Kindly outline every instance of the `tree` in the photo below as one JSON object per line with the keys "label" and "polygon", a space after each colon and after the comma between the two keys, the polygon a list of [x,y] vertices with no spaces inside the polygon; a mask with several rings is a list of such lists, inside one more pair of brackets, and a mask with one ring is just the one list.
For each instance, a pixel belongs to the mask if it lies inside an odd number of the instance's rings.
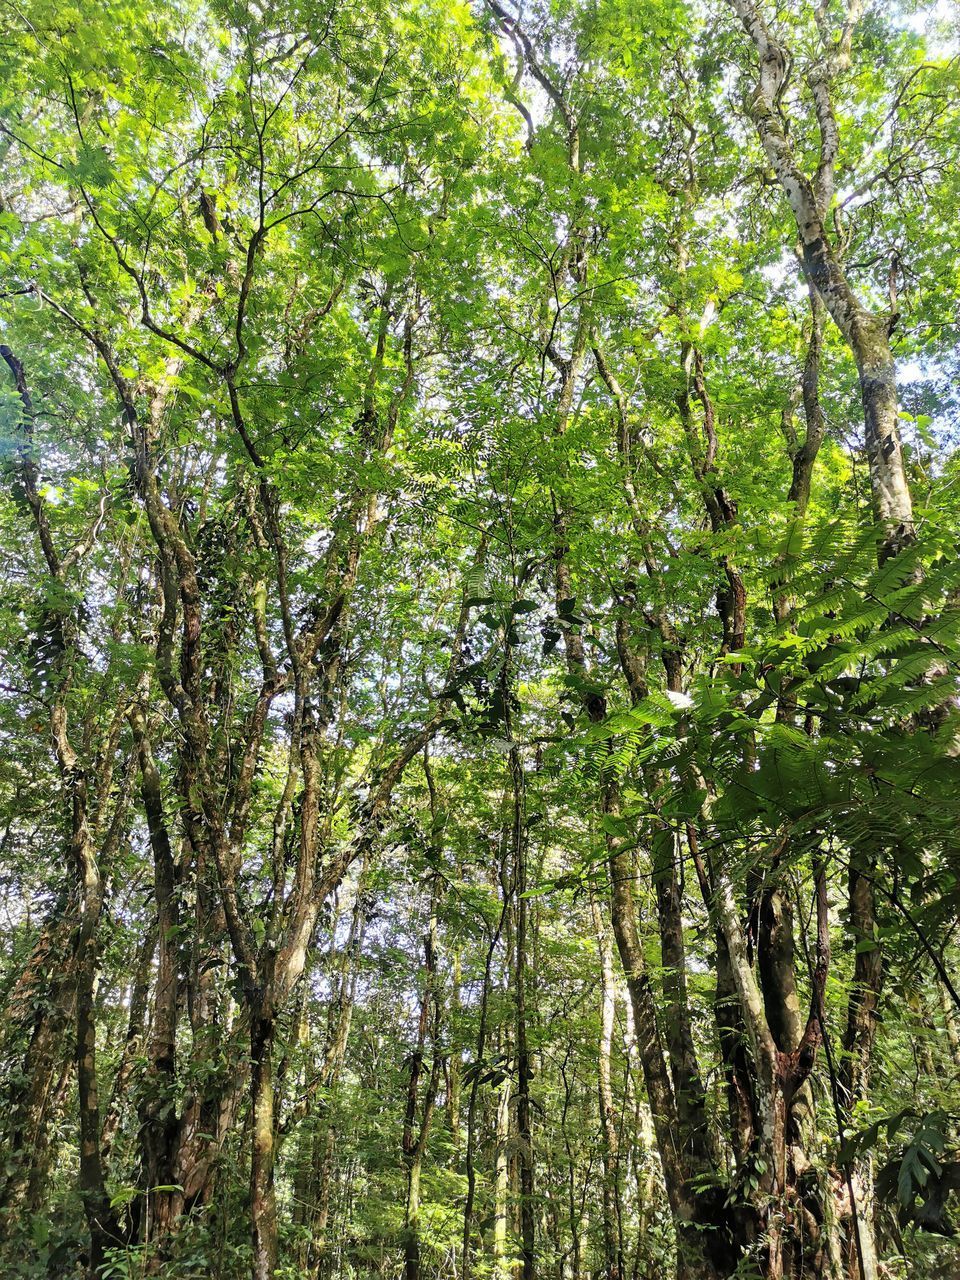
{"label": "tree", "polygon": [[951,1265],[957,1153],[957,547],[955,358],[957,66],[946,21],[919,6],[640,3],[298,4],[53,5],[38,0],[3,15],[0,210],[4,564],[0,785],[4,906],[0,1251],[12,1276],[416,1277],[873,1277],[895,1268],[932,1277]]}

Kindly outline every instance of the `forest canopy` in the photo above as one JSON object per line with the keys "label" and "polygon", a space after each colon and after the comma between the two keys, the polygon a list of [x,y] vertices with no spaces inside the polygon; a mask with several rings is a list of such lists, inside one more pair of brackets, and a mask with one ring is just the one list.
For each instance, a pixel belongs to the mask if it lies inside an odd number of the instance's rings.
{"label": "forest canopy", "polygon": [[960,13],[950,0],[571,0],[3,0],[0,40],[0,1273],[11,1280],[339,1280],[364,1276],[410,1280],[874,1280],[959,1275],[960,1109],[960,353]]}

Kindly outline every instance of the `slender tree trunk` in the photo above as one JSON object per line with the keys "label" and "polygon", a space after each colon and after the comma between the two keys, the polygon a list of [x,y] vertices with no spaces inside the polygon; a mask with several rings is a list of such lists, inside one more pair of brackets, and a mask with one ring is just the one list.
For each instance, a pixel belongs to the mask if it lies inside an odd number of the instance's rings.
{"label": "slender tree trunk", "polygon": [[[848,1015],[843,1045],[844,1056],[840,1074],[840,1101],[844,1116],[849,1121],[858,1102],[868,1097],[883,975],[883,958],[877,934],[875,893],[871,876],[852,864],[849,873],[849,927],[855,946],[853,985],[848,1002]],[[851,1200],[847,1222],[846,1263],[849,1280],[876,1280],[879,1273],[873,1217],[873,1167],[868,1156],[856,1162],[850,1172],[848,1192]]]}
{"label": "slender tree trunk", "polygon": [[671,1067],[681,1140],[692,1158],[705,1168],[711,1163],[705,1107],[706,1093],[699,1071],[690,1022],[686,975],[686,949],[683,931],[682,903],[674,835],[670,830],[658,830],[654,836],[654,875],[663,977],[665,1039]]}
{"label": "slender tree trunk", "polygon": [[529,903],[527,896],[527,841],[525,811],[525,783],[519,751],[514,747],[509,755],[513,795],[514,888],[516,920],[515,965],[517,1084],[516,1103],[520,1182],[520,1231],[522,1280],[535,1280],[537,1263],[536,1244],[535,1171],[531,1098],[532,1063],[528,1040],[527,983],[527,946]]}
{"label": "slender tree trunk", "polygon": [[98,1087],[96,1010],[95,991],[98,954],[95,929],[99,918],[101,897],[98,878],[91,875],[88,882],[88,892],[78,952],[78,981],[76,1015],[76,1050],[79,1129],[79,1189],[90,1232],[90,1275],[94,1278],[105,1261],[107,1249],[123,1245],[124,1237],[107,1195],[100,1148],[101,1126]]}
{"label": "slender tree trunk", "polygon": [[[79,1190],[90,1232],[90,1274],[95,1277],[109,1249],[122,1246],[125,1235],[112,1208],[106,1189],[101,1149],[101,1127],[97,1063],[96,982],[99,959],[99,934],[104,892],[99,862],[88,824],[87,779],[68,742],[63,707],[58,704],[53,715],[55,739],[59,742],[60,758],[72,790],[72,849],[80,891],[80,912],[76,947],[77,985],[76,1008],[76,1051],[79,1133]],[[119,839],[120,806],[115,816],[102,853]]]}
{"label": "slender tree trunk", "polygon": [[505,1075],[500,1087],[497,1105],[495,1137],[494,1204],[491,1258],[491,1264],[493,1280],[509,1280],[510,1272],[506,1259],[508,1212],[507,1200],[508,1192],[508,1146],[510,1138],[511,1089],[512,1082],[510,1075]]}
{"label": "slender tree trunk", "polygon": [[728,1247],[722,1242],[727,1233],[725,1214],[719,1199],[716,1204],[690,1185],[688,1169],[677,1141],[676,1105],[657,1024],[654,992],[647,974],[638,930],[633,892],[634,868],[629,854],[620,851],[611,858],[611,907],[613,927],[631,999],[638,1052],[652,1114],[658,1151],[662,1162],[668,1200],[677,1223],[679,1280],[703,1280],[724,1275],[728,1261],[732,1265]]}
{"label": "slender tree trunk", "polygon": [[[282,1139],[290,1127],[304,1117],[308,1122],[301,1132],[295,1182],[296,1193],[295,1220],[306,1233],[298,1248],[298,1263],[307,1275],[317,1276],[325,1252],[336,1130],[323,1102],[324,1122],[321,1126],[309,1124],[315,1110],[314,1089],[332,1090],[338,1083],[342,1069],[352,1020],[356,981],[355,963],[361,947],[365,924],[364,889],[365,858],[358,877],[349,933],[338,961],[339,974],[336,992],[328,1006],[323,1064],[309,1087],[305,1098],[284,1122],[280,1135]],[[331,929],[331,950],[337,934],[335,919]]]}
{"label": "slender tree trunk", "polygon": [[48,1135],[59,1093],[57,1082],[73,1059],[64,1034],[76,1019],[77,967],[72,937],[78,926],[72,899],[65,897],[42,929],[21,976],[8,1000],[5,1037],[10,1048],[22,1026],[29,1026],[29,1039],[16,1078],[3,1093],[5,1146],[9,1154],[6,1178],[0,1189],[0,1242],[10,1239],[40,1203],[49,1157]]}
{"label": "slender tree trunk", "polygon": [[[461,1058],[455,1043],[446,1061],[446,1098],[447,1122],[452,1144],[454,1162],[459,1163],[462,1139],[461,1130],[461,1099],[462,1087]],[[454,949],[451,980],[450,1005],[451,1014],[450,1023],[454,1029],[459,1025],[461,974],[461,960],[459,948]]]}
{"label": "slender tree trunk", "polygon": [[421,1157],[414,1155],[410,1162],[407,1173],[407,1191],[405,1211],[404,1270],[405,1280],[420,1280],[420,1234],[419,1230],[420,1184],[422,1161]]}
{"label": "slender tree trunk", "polygon": [[511,896],[508,890],[508,874],[505,850],[499,866],[492,876],[494,883],[500,890],[501,906],[497,924],[489,937],[484,964],[476,1045],[468,1098],[466,1122],[465,1165],[467,1187],[463,1213],[462,1246],[460,1280],[470,1280],[473,1264],[473,1233],[477,1184],[476,1153],[480,1081],[487,1048],[489,1012],[493,963],[510,914]]}
{"label": "slender tree trunk", "polygon": [[274,1120],[274,1086],[272,1054],[275,1031],[275,1020],[269,1005],[265,1002],[251,1014],[250,1040],[251,1046],[251,1091],[252,1127],[250,1189],[250,1203],[252,1238],[252,1280],[273,1280],[277,1263],[278,1235],[276,1198],[274,1182],[275,1127]]}
{"label": "slender tree trunk", "polygon": [[581,1270],[582,1254],[581,1231],[581,1215],[578,1211],[576,1148],[571,1140],[568,1123],[573,1093],[572,1082],[566,1069],[566,1064],[569,1060],[569,1046],[568,1053],[561,1071],[564,1089],[564,1098],[561,1122],[566,1154],[567,1223],[569,1232],[570,1244],[567,1250],[561,1251],[567,1265],[567,1261],[573,1277],[579,1277]]}
{"label": "slender tree trunk", "polygon": [[335,1150],[337,1134],[334,1124],[328,1124],[322,1136],[316,1135],[314,1141],[314,1168],[319,1170],[316,1194],[317,1198],[316,1211],[313,1218],[306,1273],[310,1276],[320,1276],[326,1267],[329,1248],[328,1233]]}
{"label": "slender tree trunk", "polygon": [[[407,1187],[404,1230],[404,1280],[420,1280],[420,1228],[419,1223],[421,1170],[442,1069],[439,1043],[440,1001],[437,986],[437,948],[435,902],[436,888],[434,883],[431,897],[430,924],[424,939],[425,979],[421,1000],[415,1049],[411,1058],[402,1141],[402,1155],[407,1174]],[[431,1008],[433,1012],[432,1045],[433,1060],[428,1078],[420,1123],[416,1128],[420,1088]]]}
{"label": "slender tree trunk", "polygon": [[467,1107],[466,1126],[465,1167],[467,1187],[463,1213],[461,1262],[461,1280],[470,1280],[473,1268],[473,1237],[477,1179],[476,1158],[480,1077],[486,1051],[488,1030],[487,1026],[493,957],[498,946],[506,917],[508,902],[504,895],[498,926],[489,940],[481,990],[480,1009],[475,1058],[473,1063]]}
{"label": "slender tree trunk", "polygon": [[154,864],[154,898],[156,909],[157,957],[151,1025],[147,1048],[148,1067],[144,1077],[140,1107],[143,1176],[146,1201],[145,1239],[157,1243],[157,1263],[164,1256],[167,1239],[174,1230],[183,1206],[182,1192],[174,1189],[178,1184],[176,1165],[180,1133],[180,1118],[176,1101],[176,1039],[179,1009],[179,912],[177,898],[177,870],[164,813],[160,776],[155,762],[143,710],[135,706],[130,715],[141,778],[140,792],[146,816]]}
{"label": "slender tree trunk", "polygon": [[112,1085],[110,1102],[104,1119],[101,1137],[101,1150],[105,1160],[109,1154],[120,1127],[127,1100],[126,1096],[137,1066],[137,1057],[142,1053],[148,1018],[148,1003],[151,973],[157,942],[157,933],[154,926],[147,930],[140,948],[134,977],[130,989],[128,1027],[122,1055]]}
{"label": "slender tree trunk", "polygon": [[[44,610],[44,622],[56,656],[52,670],[51,738],[69,806],[69,855],[76,881],[78,907],[73,966],[76,975],[75,1000],[75,1057],[77,1077],[79,1146],[79,1191],[90,1233],[90,1273],[93,1277],[104,1261],[106,1249],[123,1244],[123,1234],[107,1196],[100,1144],[101,1126],[97,1076],[96,979],[99,960],[99,932],[104,896],[100,862],[91,823],[90,778],[69,737],[68,698],[76,649],[74,619],[57,606]],[[6,344],[0,344],[0,355],[13,374],[22,412],[19,426],[21,439],[14,462],[49,575],[65,589],[65,561],[60,559],[39,486],[40,475],[33,447],[34,408],[23,365]],[[111,786],[119,711],[103,747],[103,771],[94,796],[104,806]],[[99,855],[105,857],[119,842],[126,797],[124,792],[105,837]]]}
{"label": "slender tree trunk", "polygon": [[601,1025],[598,1049],[598,1098],[603,1148],[603,1232],[605,1267],[609,1280],[624,1280],[624,1263],[622,1248],[622,1218],[619,1173],[619,1138],[613,1093],[611,1060],[616,1008],[616,988],[614,979],[613,960],[608,934],[598,904],[591,900],[593,923],[598,942],[601,974]]}

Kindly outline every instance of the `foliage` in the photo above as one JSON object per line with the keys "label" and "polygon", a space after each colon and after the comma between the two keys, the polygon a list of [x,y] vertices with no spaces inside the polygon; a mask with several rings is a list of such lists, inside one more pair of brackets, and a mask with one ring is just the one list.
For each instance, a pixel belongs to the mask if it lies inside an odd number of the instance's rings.
{"label": "foliage", "polygon": [[0,1260],[15,1277],[515,1277],[938,1276],[953,1266],[960,1058],[956,925],[960,896],[957,322],[959,89],[956,27],[940,6],[649,0],[546,3],[193,0],[31,1],[0,16],[0,655],[0,907],[6,928],[0,958]]}

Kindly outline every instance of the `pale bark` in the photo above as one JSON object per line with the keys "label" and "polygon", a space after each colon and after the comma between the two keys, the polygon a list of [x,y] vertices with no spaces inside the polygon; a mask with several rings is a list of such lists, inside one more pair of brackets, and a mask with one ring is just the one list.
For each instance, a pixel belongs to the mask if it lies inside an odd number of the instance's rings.
{"label": "pale bark", "polygon": [[591,912],[599,951],[601,978],[601,1023],[598,1050],[598,1098],[603,1146],[603,1233],[606,1273],[610,1280],[621,1280],[624,1275],[623,1240],[620,1183],[619,1138],[613,1090],[611,1060],[616,1009],[616,989],[609,935],[597,902],[591,899]]}
{"label": "pale bark", "polygon": [[493,1280],[510,1280],[511,1272],[507,1255],[507,1238],[508,1216],[507,1202],[508,1188],[508,1145],[510,1137],[511,1093],[511,1076],[505,1075],[498,1094],[495,1135],[496,1139],[494,1177],[494,1215],[492,1237],[492,1255],[491,1259]]}
{"label": "pale bark", "polygon": [[[842,69],[843,59],[814,69],[812,87],[821,142],[821,157],[817,176],[812,180],[801,169],[782,123],[780,104],[790,62],[788,53],[773,35],[758,4],[750,0],[728,0],[755,47],[759,62],[759,75],[751,109],[763,149],[790,206],[798,232],[802,267],[853,354],[859,374],[874,514],[882,530],[881,558],[894,555],[915,539],[915,523],[899,433],[896,375],[889,337],[896,316],[872,312],[860,302],[828,237],[825,222],[832,193],[832,173],[840,143],[831,100],[830,71]],[[843,34],[848,58],[851,27]]]}

